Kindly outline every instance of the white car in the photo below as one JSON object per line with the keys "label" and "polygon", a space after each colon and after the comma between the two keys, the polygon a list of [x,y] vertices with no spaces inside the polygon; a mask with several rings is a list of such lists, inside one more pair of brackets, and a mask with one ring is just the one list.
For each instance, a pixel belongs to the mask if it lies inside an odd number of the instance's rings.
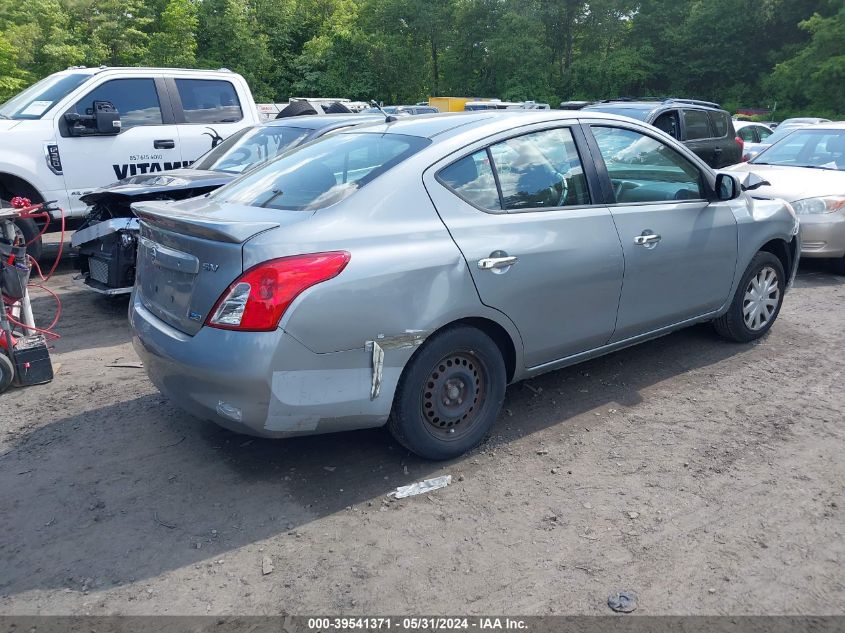
{"label": "white car", "polygon": [[753,157],[759,150],[755,151],[753,155],[750,149],[762,143],[773,134],[773,130],[764,124],[750,121],[741,121],[735,120],[733,122],[737,137],[741,138],[744,145],[742,157],[742,161],[746,161]]}
{"label": "white car", "polygon": [[800,220],[802,235],[801,257],[832,259],[835,271],[845,275],[845,122],[820,124],[796,128],[748,162],[730,167],[731,171],[752,172],[769,183],[754,190],[751,195],[780,198],[790,202]]}
{"label": "white car", "polygon": [[[35,202],[55,200],[69,218],[87,215],[87,206],[79,197],[123,178],[188,166],[201,155],[238,130],[259,123],[259,114],[246,81],[239,75],[224,69],[218,71],[150,68],[73,67],[47,77],[0,105],[0,199],[8,201],[15,196],[23,196]],[[28,241],[36,228],[31,219],[21,227]]]}

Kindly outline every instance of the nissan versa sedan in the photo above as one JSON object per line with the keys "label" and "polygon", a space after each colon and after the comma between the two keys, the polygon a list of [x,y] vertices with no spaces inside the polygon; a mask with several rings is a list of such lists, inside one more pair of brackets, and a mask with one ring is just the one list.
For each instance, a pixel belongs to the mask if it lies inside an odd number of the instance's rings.
{"label": "nissan versa sedan", "polygon": [[788,203],[749,198],[733,175],[715,173],[687,148],[653,126],[613,115],[570,111],[440,114],[402,119],[325,137],[273,160],[207,196],[169,205],[146,201],[133,206],[141,219],[138,273],[130,308],[134,342],[150,378],[166,396],[188,411],[233,430],[270,437],[288,437],[387,425],[400,443],[425,458],[444,459],[459,455],[483,441],[501,409],[507,384],[635,344],[707,320],[726,338],[744,343],[763,336],[774,324],[799,258],[799,225]]}
{"label": "nissan versa sedan", "polygon": [[802,257],[830,259],[837,273],[845,274],[845,123],[824,123],[797,129],[747,163],[729,168],[738,171],[750,171],[767,181],[766,186],[760,187],[754,194],[781,198],[790,202],[802,225]]}

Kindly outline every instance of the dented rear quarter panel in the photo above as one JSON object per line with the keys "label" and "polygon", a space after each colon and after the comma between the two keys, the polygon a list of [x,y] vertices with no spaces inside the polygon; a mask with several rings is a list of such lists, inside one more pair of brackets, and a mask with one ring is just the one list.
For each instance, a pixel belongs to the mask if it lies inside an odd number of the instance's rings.
{"label": "dented rear quarter panel", "polygon": [[449,323],[468,317],[486,318],[499,324],[509,333],[517,348],[521,348],[515,326],[505,315],[481,303],[464,259],[435,210],[424,188],[417,168],[402,168],[375,180],[346,201],[313,214],[308,222],[265,232],[249,240],[244,247],[244,270],[272,258],[304,253],[344,250],[352,254],[350,262],[338,277],[310,288],[297,298],[282,318],[279,327],[318,354],[365,348],[368,341],[378,341],[385,351],[385,367],[390,367],[402,357],[396,350],[415,348],[431,334]]}

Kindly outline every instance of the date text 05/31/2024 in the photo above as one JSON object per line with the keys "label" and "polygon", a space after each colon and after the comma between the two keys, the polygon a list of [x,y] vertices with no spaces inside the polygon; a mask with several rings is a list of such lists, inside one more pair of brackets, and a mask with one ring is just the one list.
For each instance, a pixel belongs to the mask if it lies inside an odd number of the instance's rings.
{"label": "date text 05/31/2024", "polygon": [[405,617],[401,618],[375,617],[318,618],[308,618],[307,625],[309,630],[314,631],[347,630],[366,630],[389,629],[409,631],[418,630],[526,630],[526,622],[520,619],[492,617]]}

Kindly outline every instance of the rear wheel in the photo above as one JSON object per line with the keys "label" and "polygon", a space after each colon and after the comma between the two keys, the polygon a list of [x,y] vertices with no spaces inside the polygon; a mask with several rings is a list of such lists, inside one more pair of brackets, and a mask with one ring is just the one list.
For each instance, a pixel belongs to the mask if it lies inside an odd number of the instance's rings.
{"label": "rear wheel", "polygon": [[504,361],[496,344],[484,332],[468,326],[455,326],[438,333],[428,340],[407,365],[398,386],[388,427],[397,441],[410,450],[424,458],[440,460],[456,457],[475,447],[487,436],[502,406],[507,378]]}
{"label": "rear wheel", "polygon": [[779,313],[783,299],[785,287],[785,276],[780,260],[771,253],[762,251],[756,254],[745,271],[727,313],[713,322],[718,333],[724,337],[739,342],[748,342],[760,338],[771,328]]}

